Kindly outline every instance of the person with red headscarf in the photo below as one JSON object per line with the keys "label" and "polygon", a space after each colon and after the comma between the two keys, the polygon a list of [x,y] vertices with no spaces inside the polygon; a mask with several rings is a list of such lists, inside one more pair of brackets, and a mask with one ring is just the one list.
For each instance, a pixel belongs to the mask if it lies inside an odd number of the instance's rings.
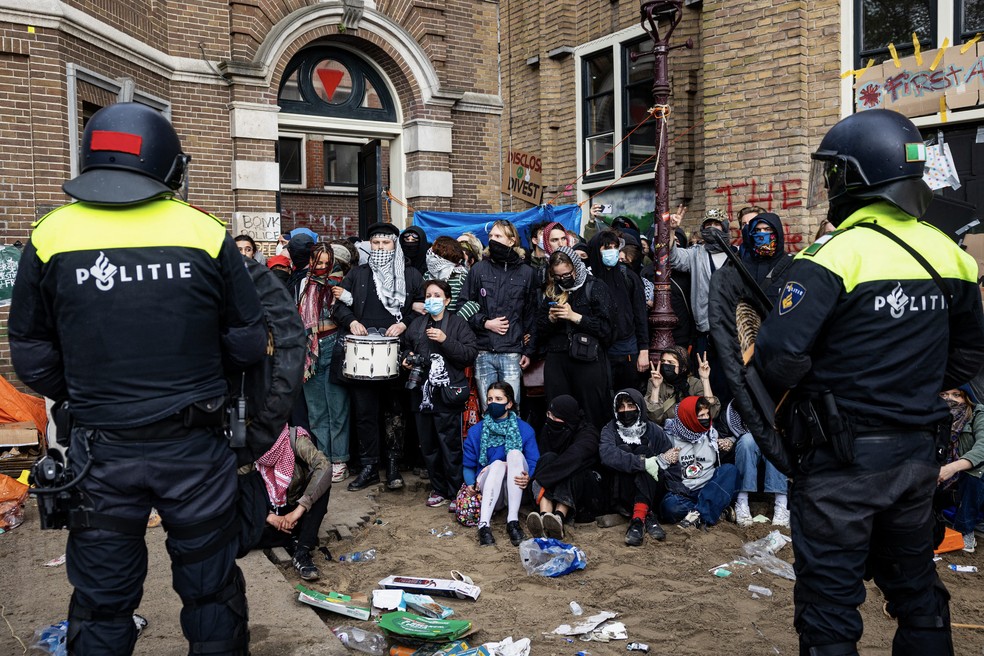
{"label": "person with red headscarf", "polygon": [[734,464],[721,463],[720,451],[731,451],[734,440],[719,437],[717,430],[711,425],[710,404],[706,397],[687,396],[678,404],[676,418],[667,419],[664,429],[673,442],[673,453],[656,456],[665,472],[668,491],[661,504],[661,514],[665,521],[677,523],[680,528],[705,528],[717,523],[723,511],[730,508],[737,491],[737,469]]}

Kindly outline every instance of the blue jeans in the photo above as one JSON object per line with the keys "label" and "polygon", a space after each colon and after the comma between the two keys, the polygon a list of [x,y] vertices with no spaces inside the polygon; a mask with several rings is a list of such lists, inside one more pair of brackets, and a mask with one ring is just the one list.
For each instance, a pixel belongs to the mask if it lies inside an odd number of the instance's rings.
{"label": "blue jeans", "polygon": [[696,498],[682,494],[667,493],[660,506],[661,515],[666,522],[675,523],[681,520],[692,510],[697,510],[705,524],[712,525],[717,523],[724,509],[731,504],[736,493],[738,470],[733,464],[724,464],[717,467],[713,476],[705,485],[696,492]]}
{"label": "blue jeans", "polygon": [[517,353],[498,353],[479,351],[475,363],[475,377],[477,391],[483,414],[486,408],[486,396],[488,387],[495,382],[507,382],[513,389],[516,402],[516,409],[518,410],[520,395],[521,369],[519,363],[521,355]]}
{"label": "blue jeans", "polygon": [[958,484],[958,504],[953,524],[955,529],[962,534],[970,533],[974,531],[978,516],[984,504],[984,481],[965,472],[961,472]]}
{"label": "blue jeans", "polygon": [[763,457],[757,444],[750,433],[745,433],[739,439],[735,448],[735,461],[738,471],[738,492],[757,492],[758,467],[760,462],[764,462],[765,468],[764,493],[786,494],[788,482],[787,477],[776,469],[771,462]]}
{"label": "blue jeans", "polygon": [[304,385],[304,395],[307,407],[310,429],[315,438],[317,447],[333,463],[347,462],[349,458],[350,424],[349,392],[346,387],[331,382],[329,374],[332,360],[332,353],[337,337],[337,332],[321,339],[319,345],[319,356],[315,374]]}

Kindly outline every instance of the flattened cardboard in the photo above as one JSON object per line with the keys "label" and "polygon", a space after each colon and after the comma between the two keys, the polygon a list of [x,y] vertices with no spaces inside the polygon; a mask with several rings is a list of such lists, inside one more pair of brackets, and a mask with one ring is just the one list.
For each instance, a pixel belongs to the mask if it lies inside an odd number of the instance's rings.
{"label": "flattened cardboard", "polygon": [[928,70],[932,61],[923,56],[923,65],[917,64],[914,56],[900,58],[901,68],[896,68],[893,61],[888,61],[883,64],[884,79],[883,83],[884,95],[884,108],[899,112],[909,117],[914,117],[938,113],[942,91],[934,92],[931,88],[932,72]]}
{"label": "flattened cardboard", "polygon": [[980,105],[980,93],[984,86],[984,62],[981,57],[980,43],[963,54],[960,54],[960,46],[949,48],[944,54],[942,66],[951,85],[945,92],[947,107],[952,110]]}
{"label": "flattened cardboard", "polygon": [[362,620],[368,620],[370,616],[370,610],[367,598],[354,597],[335,592],[330,592],[326,594],[313,590],[299,584],[294,588],[299,591],[298,601],[310,605],[342,615]]}
{"label": "flattened cardboard", "polygon": [[[869,68],[863,73],[855,78],[854,91],[856,112],[884,108],[883,71],[884,64],[877,64]],[[894,65],[889,62],[890,66],[894,69]]]}
{"label": "flattened cardboard", "polygon": [[437,579],[403,576],[390,576],[378,581],[379,586],[388,589],[400,589],[419,594],[426,594],[477,600],[481,592],[480,587],[449,579]]}
{"label": "flattened cardboard", "polygon": [[0,447],[11,447],[36,446],[39,442],[39,433],[33,421],[17,422],[0,424]]}

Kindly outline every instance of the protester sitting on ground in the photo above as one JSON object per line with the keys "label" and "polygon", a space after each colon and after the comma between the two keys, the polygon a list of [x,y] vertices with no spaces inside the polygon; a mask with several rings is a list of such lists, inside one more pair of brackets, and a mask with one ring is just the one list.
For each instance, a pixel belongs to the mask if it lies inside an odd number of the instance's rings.
{"label": "protester sitting on ground", "polygon": [[953,419],[950,439],[946,445],[945,458],[946,463],[940,468],[939,485],[942,492],[953,499],[957,505],[952,527],[963,536],[964,551],[972,553],[976,550],[975,525],[980,512],[984,507],[984,465],[984,405],[979,404],[968,384],[957,389],[946,390],[940,394],[948,405]]}
{"label": "protester sitting on ground", "polygon": [[414,319],[403,336],[406,349],[403,365],[407,370],[413,368],[409,361],[415,356],[423,357],[422,373],[427,378],[416,382],[410,393],[410,404],[414,414],[421,450],[433,491],[425,503],[429,507],[439,507],[454,499],[462,483],[462,453],[461,430],[462,413],[470,390],[464,371],[474,360],[477,350],[474,333],[465,320],[449,311],[451,291],[449,284],[443,280],[431,280],[424,283],[424,304],[427,314]]}
{"label": "protester sitting on ground", "polygon": [[665,427],[667,435],[672,439],[676,462],[669,462],[664,454],[656,458],[662,459],[661,468],[667,464],[665,479],[668,491],[661,504],[660,513],[663,519],[669,522],[678,522],[679,528],[706,528],[717,523],[725,510],[730,508],[736,493],[738,471],[734,464],[721,464],[720,451],[731,451],[735,440],[719,437],[717,430],[711,426],[710,403],[705,397],[689,396],[680,401],[676,418],[668,419]]}
{"label": "protester sitting on ground", "polygon": [[527,515],[526,525],[533,537],[564,538],[564,522],[574,519],[574,511],[585,521],[593,520],[582,512],[595,503],[602,494],[598,467],[599,434],[597,429],[585,420],[576,400],[571,395],[562,395],[553,399],[547,410],[546,421],[539,439],[540,456],[533,474],[532,492],[539,509]]}
{"label": "protester sitting on ground", "polygon": [[339,482],[348,477],[350,433],[350,400],[347,386],[331,380],[333,358],[341,357],[341,350],[335,348],[340,332],[332,316],[332,305],[346,294],[350,300],[352,295],[340,286],[344,274],[335,264],[334,251],[330,244],[321,242],[314,245],[306,278],[300,284],[298,309],[307,333],[308,344],[304,374],[304,394],[308,415],[308,424],[320,451],[330,459],[332,471],[332,482]]}
{"label": "protester sitting on ground", "polygon": [[471,489],[483,493],[478,528],[478,539],[480,546],[495,545],[490,523],[494,512],[507,506],[507,531],[512,545],[517,546],[525,537],[518,520],[523,493],[530,481],[530,472],[535,471],[539,457],[539,452],[534,431],[530,425],[520,419],[515,410],[515,392],[510,384],[499,381],[491,384],[487,391],[487,409],[482,421],[471,428],[464,444],[463,467],[463,480]]}
{"label": "protester sitting on ground", "polygon": [[713,420],[720,412],[720,403],[713,395],[710,380],[710,366],[705,356],[697,355],[699,379],[689,375],[689,358],[686,350],[679,346],[673,346],[660,353],[660,366],[652,368],[646,391],[646,407],[649,419],[663,426],[666,420],[676,416],[676,406],[685,396],[703,396],[710,402],[711,416]]}
{"label": "protester sitting on ground", "polygon": [[293,544],[293,564],[300,577],[308,582],[320,577],[319,568],[314,565],[311,551],[318,546],[318,531],[327,511],[331,485],[331,472],[328,460],[315,446],[304,428],[285,428],[271,449],[253,464],[240,469],[241,475],[255,466],[264,481],[269,501],[269,510],[263,535],[256,548],[289,547]]}
{"label": "protester sitting on ground", "polygon": [[557,396],[568,394],[576,398],[588,421],[597,427],[605,424],[609,416],[610,390],[608,357],[606,352],[611,343],[613,314],[610,303],[610,293],[605,283],[589,275],[584,264],[569,247],[562,246],[552,253],[549,260],[547,288],[537,314],[537,340],[547,353],[544,369],[544,383],[546,400],[548,404]]}
{"label": "protester sitting on ground", "polygon": [[749,493],[758,491],[758,467],[764,464],[764,493],[775,495],[772,525],[783,528],[790,528],[790,516],[787,504],[787,492],[788,480],[786,476],[777,470],[773,464],[762,455],[761,451],[752,435],[748,430],[732,401],[726,409],[725,419],[732,436],[737,436],[737,443],[735,447],[735,464],[738,470],[738,493],[735,505],[735,519],[739,527],[746,528],[752,526],[753,521],[749,506]]}
{"label": "protester sitting on ground", "polygon": [[[641,393],[637,389],[629,388],[618,391],[613,401],[614,418],[601,430],[599,450],[601,463],[614,472],[612,495],[617,509],[622,514],[632,516],[625,538],[625,543],[630,546],[641,546],[644,532],[657,541],[665,540],[665,532],[657,521],[656,512],[666,491],[660,470],[675,462],[676,453],[670,440],[656,423],[648,420],[643,413],[644,402]],[[663,461],[655,459],[659,454]]]}

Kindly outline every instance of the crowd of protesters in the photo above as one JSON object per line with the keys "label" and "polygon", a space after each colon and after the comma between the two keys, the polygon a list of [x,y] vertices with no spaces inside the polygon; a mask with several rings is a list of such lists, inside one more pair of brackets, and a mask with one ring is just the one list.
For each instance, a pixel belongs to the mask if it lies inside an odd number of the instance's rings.
{"label": "crowd of protesters", "polygon": [[[431,243],[421,228],[375,223],[361,238],[323,239],[305,227],[284,235],[265,261],[291,292],[309,337],[302,401],[294,413],[290,440],[314,497],[295,479],[268,490],[290,500],[289,509],[315,508],[300,541],[311,542],[311,520],[321,521],[327,504],[327,477],[354,492],[382,482],[392,491],[403,487],[402,471],[414,468],[432,487],[423,504],[458,512],[457,504],[473,503],[480,545],[493,545],[492,514],[505,508],[507,537],[514,546],[527,536],[563,538],[571,523],[614,511],[630,519],[624,542],[631,547],[667,537],[661,522],[703,531],[724,519],[751,527],[750,494],[765,494],[774,504],[772,525],[788,528],[787,479],[762,454],[735,407],[721,368],[722,348],[714,342],[715,296],[737,276],[735,257],[772,304],[778,300],[792,256],[786,253],[781,217],[755,206],[739,210],[740,244],[732,247],[728,220],[721,210],[707,210],[690,238],[681,227],[685,208],[670,216],[671,305],[678,321],[673,330],[674,346],[650,355],[647,316],[654,302],[652,232],[641,232],[632,219],[618,216],[607,226],[594,206],[588,241],[556,222],[531,226],[527,250],[515,225],[504,219],[491,224],[487,247],[473,234],[439,236]],[[940,476],[939,507],[956,506],[953,526],[963,535],[966,552],[975,549],[974,531],[984,499],[984,409],[969,386],[942,394],[954,413],[953,436]],[[399,376],[352,379],[342,372],[347,339],[371,336],[399,342]],[[271,533],[299,533],[300,515],[270,514]],[[304,543],[295,565],[304,579],[318,577]],[[254,241],[244,234],[235,239],[244,257],[264,258]],[[519,508],[532,507],[521,524]],[[816,237],[833,229],[825,221]]]}

